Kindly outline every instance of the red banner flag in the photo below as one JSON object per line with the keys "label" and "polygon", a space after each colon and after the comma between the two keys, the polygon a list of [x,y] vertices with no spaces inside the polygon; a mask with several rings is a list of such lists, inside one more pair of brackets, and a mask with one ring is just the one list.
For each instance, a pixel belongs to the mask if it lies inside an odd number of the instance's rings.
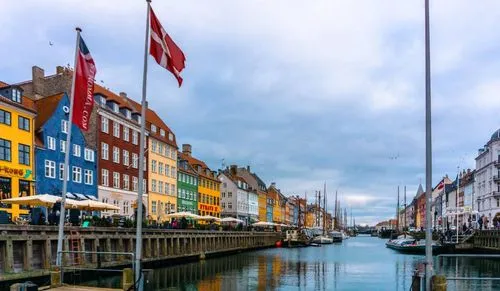
{"label": "red banner flag", "polygon": [[76,77],[75,77],[73,105],[73,116],[72,121],[80,128],[85,131],[88,131],[90,118],[92,112],[94,101],[93,95],[94,91],[94,79],[96,72],[96,66],[85,43],[80,36],[78,57],[77,58],[77,63],[75,67]]}
{"label": "red banner flag", "polygon": [[185,68],[185,58],[184,54],[181,50],[170,37],[163,28],[161,24],[155,15],[152,9],[150,9],[150,25],[151,29],[150,40],[150,53],[155,59],[158,64],[171,72],[175,76],[178,81],[179,87],[181,86],[183,80],[179,73]]}

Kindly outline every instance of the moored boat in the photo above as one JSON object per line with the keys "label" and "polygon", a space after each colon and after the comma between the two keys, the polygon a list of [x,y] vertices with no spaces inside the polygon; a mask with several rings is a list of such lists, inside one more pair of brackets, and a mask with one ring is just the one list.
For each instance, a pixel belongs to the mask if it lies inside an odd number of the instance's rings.
{"label": "moored boat", "polygon": [[330,232],[329,234],[332,239],[333,243],[338,243],[343,241],[343,237],[341,232],[335,231]]}
{"label": "moored boat", "polygon": [[[392,249],[401,253],[414,254],[425,254],[425,241],[421,240],[417,240],[412,238],[403,238],[399,239],[390,240],[386,243],[386,247]],[[441,252],[445,249],[443,246],[433,241],[432,246],[433,255]]]}
{"label": "moored boat", "polygon": [[333,243],[333,239],[330,237],[322,235],[321,235],[313,238],[312,242],[314,243],[321,244],[331,244]]}

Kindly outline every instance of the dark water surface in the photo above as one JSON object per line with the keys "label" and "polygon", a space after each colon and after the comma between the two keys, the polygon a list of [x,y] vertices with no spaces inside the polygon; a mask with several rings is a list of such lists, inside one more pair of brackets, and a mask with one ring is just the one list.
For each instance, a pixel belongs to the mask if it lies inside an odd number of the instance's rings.
{"label": "dark water surface", "polygon": [[[367,236],[360,236],[346,240],[341,244],[316,247],[289,249],[271,249],[242,253],[225,257],[209,259],[205,261],[165,267],[154,270],[146,290],[345,290],[409,290],[413,272],[424,260],[424,256],[408,255],[399,254],[385,247],[385,240]],[[500,259],[490,259],[470,257],[435,257],[435,268],[437,273],[444,274],[448,277],[500,277]],[[500,281],[484,280],[475,281],[467,280],[448,281],[448,290],[500,290]],[[86,283],[106,287],[120,287],[121,278],[117,277]]]}

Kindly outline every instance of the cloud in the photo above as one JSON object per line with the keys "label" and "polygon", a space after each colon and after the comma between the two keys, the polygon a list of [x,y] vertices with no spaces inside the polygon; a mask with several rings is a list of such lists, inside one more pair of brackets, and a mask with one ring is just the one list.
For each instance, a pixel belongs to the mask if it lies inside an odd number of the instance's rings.
{"label": "cloud", "polygon": [[[178,89],[174,78],[149,59],[148,102],[176,133],[178,141],[192,144],[194,154],[216,169],[224,158],[227,163],[248,164],[269,183],[274,181],[288,193],[313,193],[327,181],[329,189],[341,188],[346,205],[352,203],[354,216],[369,224],[394,215],[396,186],[406,184],[414,190],[425,172],[423,2],[390,0],[374,1],[247,1],[220,0],[211,2],[190,1],[172,2],[156,1],[152,4],[163,25],[187,54],[187,66],[183,74],[184,86]],[[463,0],[445,0],[431,2],[434,181],[447,173],[454,173],[458,164],[471,167],[475,153],[499,126],[496,111],[500,105],[496,96],[500,85],[500,36],[493,28],[500,26],[500,1],[490,0],[473,3]],[[77,1],[46,0],[42,1],[3,2],[0,37],[5,40],[1,48],[0,78],[10,83],[31,78],[30,67],[37,64],[50,72],[57,66],[73,62],[74,26],[81,25],[85,39],[97,64],[97,79],[116,92],[123,91],[139,101],[141,90],[146,2],[111,0],[107,1],[89,0],[83,5]]]}

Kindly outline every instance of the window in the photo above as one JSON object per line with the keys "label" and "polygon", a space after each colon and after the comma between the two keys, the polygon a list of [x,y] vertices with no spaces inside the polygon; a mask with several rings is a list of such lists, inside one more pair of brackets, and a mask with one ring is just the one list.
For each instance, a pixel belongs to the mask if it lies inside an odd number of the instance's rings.
{"label": "window", "polygon": [[222,202],[222,208],[225,208],[225,202]]}
{"label": "window", "polygon": [[101,173],[102,185],[105,186],[109,186],[109,171],[106,169],[102,169]]}
{"label": "window", "polygon": [[158,145],[158,153],[162,155],[163,155],[164,151],[164,147],[163,143],[160,142]]}
{"label": "window", "polygon": [[113,110],[115,113],[119,113],[119,107],[117,103],[113,103]]}
{"label": "window", "polygon": [[228,202],[227,207],[228,205],[228,209],[232,209],[232,202]]}
{"label": "window", "polygon": [[116,163],[120,163],[120,152],[119,148],[115,147],[113,147],[113,162]]}
{"label": "window", "polygon": [[102,106],[105,106],[106,104],[106,98],[104,96],[100,96],[99,101]]}
{"label": "window", "polygon": [[132,190],[134,191],[138,191],[138,179],[137,177],[133,177],[132,182]]}
{"label": "window", "polygon": [[45,160],[45,177],[51,178],[55,178],[55,161]]}
{"label": "window", "polygon": [[163,137],[165,137],[165,131],[162,129],[160,129],[160,135]]}
{"label": "window", "polygon": [[133,129],[132,138],[132,142],[134,145],[138,145],[138,132],[134,130]]}
{"label": "window", "polygon": [[65,164],[61,163],[59,165],[59,179],[62,180],[63,180],[64,176],[64,165]]}
{"label": "window", "polygon": [[93,185],[93,172],[94,171],[85,169],[84,172],[84,183],[87,185]]}
{"label": "window", "polygon": [[30,165],[30,146],[21,144],[18,145],[19,155],[19,164],[28,165]]}
{"label": "window", "polygon": [[85,148],[84,153],[84,157],[86,161],[94,162],[94,151],[88,148]]}
{"label": "window", "polygon": [[17,89],[12,89],[12,99],[14,102],[21,103],[21,92]]}
{"label": "window", "polygon": [[138,167],[138,155],[135,153],[133,153],[132,156],[132,167],[137,169]]}
{"label": "window", "polygon": [[73,182],[80,183],[82,182],[82,169],[79,167],[74,167],[73,165],[72,170],[73,178]]}
{"label": "window", "polygon": [[[170,177],[170,165],[166,164],[165,167],[165,175]],[[171,176],[174,178],[175,178],[175,176]]]}
{"label": "window", "polygon": [[123,163],[125,166],[129,166],[129,152],[127,150],[123,150]]}
{"label": "window", "polygon": [[171,147],[168,145],[166,145],[165,148],[165,156],[168,157],[171,155]]}
{"label": "window", "polygon": [[66,149],[66,141],[64,140],[60,140],[60,151],[63,153],[65,153]]}
{"label": "window", "polygon": [[156,160],[152,160],[151,165],[151,171],[154,173],[158,172],[157,171],[157,162]]}
{"label": "window", "polygon": [[151,185],[151,191],[153,192],[157,192],[157,181],[154,179],[153,178]]}
{"label": "window", "polygon": [[109,121],[106,117],[102,117],[101,120],[101,131],[105,133],[109,133]]}
{"label": "window", "polygon": [[228,192],[228,198],[232,198],[232,192]]}
{"label": "window", "polygon": [[123,177],[123,187],[125,190],[129,190],[130,184],[129,175],[124,174]]}
{"label": "window", "polygon": [[176,188],[174,184],[171,184],[171,192],[173,196],[176,192],[175,188],[176,190]]}
{"label": "window", "polygon": [[117,172],[113,172],[113,187],[116,188],[120,188],[120,174]]}
{"label": "window", "polygon": [[151,131],[155,133],[157,132],[157,127],[155,125],[151,124]]}
{"label": "window", "polygon": [[[129,141],[129,128],[124,126],[123,127],[123,138],[125,141]],[[130,112],[129,110],[128,112]]]}
{"label": "window", "polygon": [[18,118],[18,128],[26,131],[30,131],[30,120],[27,118],[20,116]]}
{"label": "window", "polygon": [[158,172],[160,175],[164,175],[164,165],[161,161],[160,163],[159,161]]}
{"label": "window", "polygon": [[157,153],[157,141],[153,139],[151,145],[151,150],[153,153]]}
{"label": "window", "polygon": [[157,214],[156,213],[157,204],[156,201],[152,201],[151,210],[153,214]]}
{"label": "window", "polygon": [[164,190],[163,185],[164,187],[164,183],[163,181],[159,181],[158,184],[158,193],[163,193]]}
{"label": "window", "polygon": [[131,119],[131,111],[128,109],[125,110],[126,114],[125,114],[127,118],[127,119]]}
{"label": "window", "polygon": [[118,124],[115,120],[113,123],[113,136],[117,137],[118,139],[120,136],[120,127],[119,122]]}
{"label": "window", "polygon": [[175,167],[171,167],[171,177],[175,177],[176,173],[176,168]]}
{"label": "window", "polygon": [[107,160],[109,159],[109,148],[108,144],[102,142],[101,145],[101,153],[102,159]]}
{"label": "window", "polygon": [[170,141],[173,141],[173,134],[171,133],[169,133],[168,137]]}
{"label": "window", "polygon": [[81,155],[81,146],[79,145],[73,144],[73,155],[77,157],[80,157]]}
{"label": "window", "polygon": [[64,133],[68,133],[68,121],[66,120],[61,120],[61,131]]}
{"label": "window", "polygon": [[[170,185],[169,183],[165,183],[165,194],[170,195]],[[175,195],[175,193],[172,193],[172,195]]]}
{"label": "window", "polygon": [[48,136],[47,139],[47,145],[48,149],[52,150],[56,150],[56,145],[55,138]]}
{"label": "window", "polygon": [[11,125],[11,113],[7,111],[1,110],[0,108],[0,123],[7,125]]}

